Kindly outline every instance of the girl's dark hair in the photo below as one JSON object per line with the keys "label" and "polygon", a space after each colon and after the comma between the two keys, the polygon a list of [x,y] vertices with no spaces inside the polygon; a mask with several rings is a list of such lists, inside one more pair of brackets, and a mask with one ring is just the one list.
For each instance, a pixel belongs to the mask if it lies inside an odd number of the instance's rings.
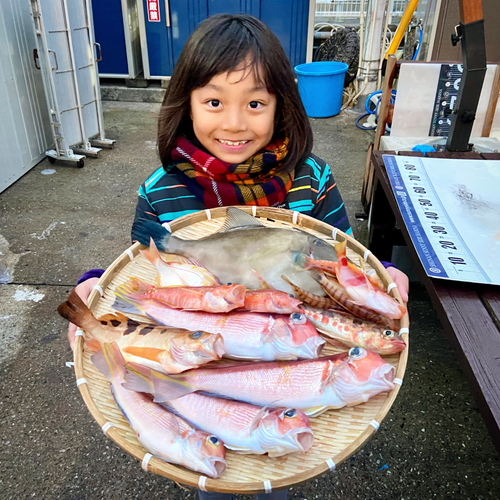
{"label": "girl's dark hair", "polygon": [[277,102],[274,136],[289,137],[288,152],[283,167],[294,166],[309,156],[311,152],[313,139],[312,130],[300,97],[292,68],[278,39],[265,24],[255,17],[244,14],[219,14],[204,20],[191,35],[183,48],[174,70],[161,107],[158,128],[158,148],[163,167],[167,169],[171,161],[171,153],[176,139],[180,134],[193,138],[192,122],[190,116],[190,97],[193,90],[204,86],[216,75],[234,70],[249,57],[256,80],[263,82],[268,92],[276,96]]}

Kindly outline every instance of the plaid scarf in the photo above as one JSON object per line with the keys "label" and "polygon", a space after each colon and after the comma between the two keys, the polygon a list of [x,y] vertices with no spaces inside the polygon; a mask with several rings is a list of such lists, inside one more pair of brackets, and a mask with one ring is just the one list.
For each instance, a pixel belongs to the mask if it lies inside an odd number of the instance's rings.
{"label": "plaid scarf", "polygon": [[174,165],[179,171],[189,190],[208,208],[237,205],[277,206],[283,202],[292,184],[294,175],[294,167],[283,172],[282,161],[287,155],[288,138],[271,143],[265,148],[241,164],[232,164],[220,160],[196,146],[184,137],[178,137],[171,155]]}

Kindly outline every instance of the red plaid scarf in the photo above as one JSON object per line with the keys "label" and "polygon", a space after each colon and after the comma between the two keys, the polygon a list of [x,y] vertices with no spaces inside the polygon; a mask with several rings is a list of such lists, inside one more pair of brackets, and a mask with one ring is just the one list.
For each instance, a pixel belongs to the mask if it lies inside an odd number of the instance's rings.
{"label": "red plaid scarf", "polygon": [[242,205],[277,206],[283,202],[292,184],[294,175],[294,167],[283,172],[282,161],[287,155],[288,138],[271,143],[264,149],[241,164],[232,164],[220,160],[197,147],[184,137],[179,137],[172,152],[173,165],[180,171],[188,188],[197,198],[201,200],[206,208],[213,208],[221,206]]}

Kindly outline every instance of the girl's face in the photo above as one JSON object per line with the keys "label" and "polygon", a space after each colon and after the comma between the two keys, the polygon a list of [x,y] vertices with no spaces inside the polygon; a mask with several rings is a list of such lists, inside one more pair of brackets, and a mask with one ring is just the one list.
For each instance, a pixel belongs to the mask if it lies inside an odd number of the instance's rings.
{"label": "girl's face", "polygon": [[254,73],[249,66],[243,65],[233,71],[217,75],[212,78],[208,84],[193,91],[190,100],[190,113],[196,138],[212,155],[221,160],[234,164],[242,163],[269,144],[273,136],[274,130],[274,120],[276,108],[276,96],[269,93],[263,84],[255,80]]}

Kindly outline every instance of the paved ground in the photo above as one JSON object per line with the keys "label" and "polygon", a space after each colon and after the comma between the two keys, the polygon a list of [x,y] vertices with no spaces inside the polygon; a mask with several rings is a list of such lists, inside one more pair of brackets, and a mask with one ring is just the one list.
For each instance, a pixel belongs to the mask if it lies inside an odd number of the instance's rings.
{"label": "paved ground", "polygon": [[[76,388],[73,371],[64,366],[72,357],[66,338],[66,323],[55,311],[82,272],[93,267],[105,267],[129,245],[129,232],[135,206],[137,186],[159,165],[155,151],[157,104],[107,102],[105,106],[106,137],[118,140],[115,150],[103,152],[100,159],[87,159],[84,169],[53,165],[43,161],[1,195],[0,258],[0,335],[0,499],[95,499],[196,498],[196,492],[142,470],[138,463],[106,438],[90,416]],[[290,498],[313,500],[322,498],[371,500],[378,499],[418,500],[439,499],[500,499],[500,462],[425,291],[417,284],[412,284],[410,304],[411,332],[410,356],[402,390],[377,434],[355,455],[335,471],[290,491]],[[332,165],[358,239],[366,243],[366,221],[355,221],[354,214],[363,210],[359,199],[367,145],[372,134],[355,128],[353,114],[344,113],[332,119],[312,120],[316,139],[315,151]],[[55,169],[53,175],[44,175],[45,169]]]}

